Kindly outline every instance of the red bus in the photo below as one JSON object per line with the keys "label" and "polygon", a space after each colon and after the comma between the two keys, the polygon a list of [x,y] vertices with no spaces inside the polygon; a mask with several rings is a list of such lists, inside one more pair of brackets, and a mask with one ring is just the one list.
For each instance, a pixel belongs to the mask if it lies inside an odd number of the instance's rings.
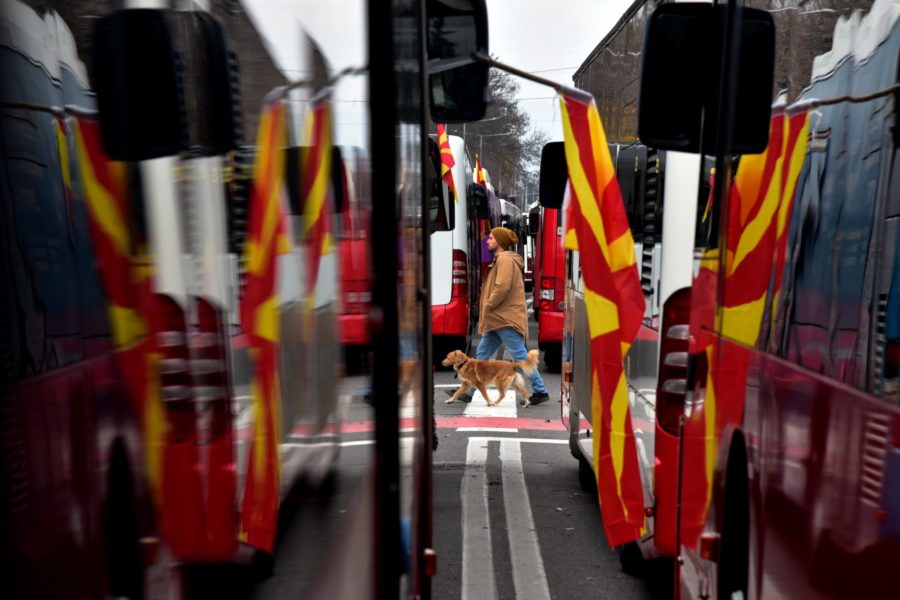
{"label": "red bus", "polygon": [[371,340],[368,325],[368,315],[371,303],[371,270],[369,253],[371,220],[371,198],[368,191],[368,182],[363,176],[368,170],[368,159],[360,147],[347,147],[336,153],[333,167],[340,170],[333,180],[341,182],[342,200],[339,212],[340,227],[338,237],[342,307],[339,317],[340,341],[344,348],[348,365],[357,365],[369,348]]}
{"label": "red bus", "polygon": [[[565,301],[564,295],[565,285],[565,252],[562,247],[562,211],[555,208],[543,208],[540,213],[538,231],[534,247],[534,293],[533,308],[538,324],[538,344],[543,353],[543,360],[550,370],[559,370],[561,365],[563,328]],[[531,218],[536,218],[533,212]]]}
{"label": "red bus", "polygon": [[[782,90],[771,107],[750,108],[747,94],[723,91],[722,102],[740,121],[740,127],[726,120],[703,135],[718,136],[715,183],[711,202],[698,197],[697,206],[709,206],[708,219],[698,218],[695,274],[692,282],[689,357],[680,444],[680,593],[687,597],[875,597],[892,595],[900,557],[898,443],[900,416],[896,392],[897,363],[898,185],[896,94],[900,32],[896,5],[876,0],[811,11],[797,2],[770,12],[735,12],[735,28],[723,30],[727,39],[735,39],[741,22],[757,27],[769,19],[774,25],[774,90]],[[732,83],[746,90],[759,89],[753,69],[731,67]],[[749,52],[757,62],[767,52],[747,46],[730,56],[737,66]],[[763,155],[746,150],[747,136],[765,134]],[[753,132],[751,112],[761,115],[761,127]]]}
{"label": "red bus", "polygon": [[[451,170],[457,195],[450,207],[448,229],[434,231],[431,235],[431,257],[430,264],[432,304],[432,334],[436,349],[434,355],[440,357],[450,350],[467,348],[477,330],[479,298],[483,277],[492,257],[486,246],[487,232],[500,223],[500,203],[489,184],[474,183],[474,172],[464,140],[457,135],[447,135],[454,163]],[[435,168],[440,169],[440,158],[435,138],[429,137],[429,143]],[[437,195],[446,199],[453,198],[449,186],[444,180]]]}
{"label": "red bus", "polygon": [[[648,296],[657,284],[644,281],[644,267],[660,266],[658,313],[648,297],[649,329],[658,331],[659,350],[644,357],[641,331],[626,361],[632,375],[637,362],[650,362],[646,387],[630,377],[630,409],[641,465],[647,538],[639,540],[643,556],[674,554],[676,596],[704,598],[849,597],[891,595],[900,556],[898,445],[900,414],[897,403],[898,278],[896,93],[900,28],[894,3],[877,1],[812,9],[793,1],[767,12],[728,5],[662,4],[654,14],[643,2],[634,4],[618,27],[632,40],[645,39],[628,63],[597,51],[595,69],[614,59],[626,82],[642,68],[641,85],[603,115],[609,139],[627,143],[635,138],[665,151],[665,193],[656,197],[662,225],[659,257],[644,236],[642,279]],[[575,338],[566,360],[573,360],[572,382],[589,356]],[[638,122],[630,111],[640,94]],[[688,243],[669,244],[673,231]],[[584,325],[575,311],[573,331]]]}
{"label": "red bus", "polygon": [[[0,10],[0,55],[5,93],[0,106],[0,195],[2,406],[0,489],[5,587],[14,598],[230,596],[228,579],[203,578],[205,566],[255,562],[266,568],[287,551],[277,543],[282,508],[316,514],[298,542],[305,564],[291,583],[293,592],[312,597],[427,597],[436,564],[431,542],[432,394],[428,289],[428,233],[448,226],[430,222],[430,188],[441,176],[428,168],[425,28],[407,28],[408,8],[432,18],[460,17],[455,36],[473,44],[441,53],[486,51],[486,9],[481,1],[463,10],[425,1],[378,11],[339,32],[307,27],[316,44],[302,43],[307,79],[286,86],[245,13],[215,4],[216,13],[166,10],[105,10],[93,3],[67,2],[40,15],[24,3],[10,0]],[[328,166],[334,147],[361,144],[372,162],[360,161],[354,178],[383,201],[371,212],[369,329],[381,342],[366,378],[372,390],[370,403],[354,399],[348,388],[359,382],[340,377],[337,192],[344,187]],[[460,73],[451,67],[432,80],[431,115],[455,122],[482,117],[488,68],[469,64],[463,77],[473,100],[450,85]],[[336,108],[345,97],[366,117],[358,137],[359,121]],[[325,57],[354,61],[333,71]],[[364,89],[367,101],[349,95]]]}
{"label": "red bus", "polygon": [[9,597],[134,598],[178,592],[167,566],[169,556],[160,544],[160,524],[155,512],[154,477],[144,440],[146,418],[129,379],[134,365],[123,360],[123,343],[141,343],[147,336],[141,332],[123,333],[109,308],[115,302],[96,254],[94,234],[99,216],[84,192],[87,183],[66,105],[94,106],[86,67],[79,57],[69,25],[55,12],[40,16],[22,3],[5,3],[0,12],[1,29],[22,33],[0,39],[0,66],[6,91],[0,105],[0,283],[0,329],[2,428],[0,432],[0,521],[3,531],[2,574]]}

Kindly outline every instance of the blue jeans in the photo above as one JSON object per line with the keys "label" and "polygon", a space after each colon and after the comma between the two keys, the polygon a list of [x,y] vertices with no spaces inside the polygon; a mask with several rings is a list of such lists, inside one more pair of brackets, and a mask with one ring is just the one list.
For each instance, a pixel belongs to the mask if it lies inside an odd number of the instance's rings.
{"label": "blue jeans", "polygon": [[[494,355],[502,344],[510,351],[515,361],[525,360],[527,353],[524,337],[514,329],[509,327],[505,327],[496,330],[485,332],[482,336],[476,351],[476,358],[480,360],[488,360]],[[532,390],[536,393],[548,393],[545,384],[536,368],[531,377]],[[474,390],[466,394],[474,395]]]}

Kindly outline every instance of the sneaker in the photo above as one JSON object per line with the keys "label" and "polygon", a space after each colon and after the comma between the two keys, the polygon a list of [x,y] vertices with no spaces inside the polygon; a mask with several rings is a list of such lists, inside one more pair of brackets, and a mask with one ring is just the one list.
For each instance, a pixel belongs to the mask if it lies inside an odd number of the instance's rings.
{"label": "sneaker", "polygon": [[532,405],[537,405],[545,402],[549,400],[549,394],[545,392],[535,392],[529,399],[529,403]]}
{"label": "sneaker", "polygon": [[[470,403],[472,400],[472,395],[465,393],[459,396],[456,401],[464,403]],[[445,393],[448,397],[452,397],[456,392],[458,388],[452,389],[444,389]]]}

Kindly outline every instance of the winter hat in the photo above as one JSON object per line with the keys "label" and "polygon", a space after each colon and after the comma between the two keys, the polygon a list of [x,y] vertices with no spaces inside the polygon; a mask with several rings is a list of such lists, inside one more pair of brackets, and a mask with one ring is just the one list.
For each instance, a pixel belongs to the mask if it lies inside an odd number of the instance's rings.
{"label": "winter hat", "polygon": [[491,230],[491,233],[496,241],[504,250],[508,250],[514,244],[518,243],[518,238],[515,232],[505,227],[496,227]]}

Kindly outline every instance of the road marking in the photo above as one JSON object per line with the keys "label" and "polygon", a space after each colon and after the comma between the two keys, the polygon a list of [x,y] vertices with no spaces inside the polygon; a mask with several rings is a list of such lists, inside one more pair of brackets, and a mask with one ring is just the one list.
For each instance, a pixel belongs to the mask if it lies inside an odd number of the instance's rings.
{"label": "road marking", "polygon": [[486,463],[487,457],[487,443],[470,438],[467,443],[466,463],[461,488],[462,520],[462,583],[461,596],[462,600],[495,599],[497,594],[493,571],[493,560],[488,508]]}
{"label": "road marking", "polygon": [[[482,394],[478,391],[476,391],[471,402],[464,409],[463,415],[468,417],[472,416],[483,417],[499,417],[514,418],[517,416],[516,395],[513,390],[507,390],[505,395],[498,404],[491,406],[487,405]],[[487,389],[488,393],[492,401],[499,397],[499,390],[493,389]]]}
{"label": "road marking", "polygon": [[[524,443],[553,444],[567,444],[570,442],[566,439],[554,439],[532,438],[515,438],[515,442]],[[498,437],[482,436],[473,436],[469,438],[469,443],[476,441],[484,442],[509,440],[511,438],[496,436]]]}
{"label": "road marking", "polygon": [[500,443],[500,457],[502,464],[503,493],[510,552],[510,557],[517,600],[542,600],[550,598],[549,590],[530,504],[523,468],[520,441],[516,439],[503,439]]}
{"label": "road marking", "polygon": [[370,445],[374,445],[375,440],[368,440],[346,441],[339,444],[343,447],[361,446]]}
{"label": "road marking", "polygon": [[516,428],[487,427],[460,427],[455,430],[458,432],[487,432],[510,433],[517,433],[520,431]]}
{"label": "road marking", "polygon": [[558,419],[520,417],[512,418],[492,415],[485,417],[460,415],[456,416],[437,416],[437,429],[483,428],[489,430],[513,428],[520,430],[553,431],[562,433],[566,430]]}

